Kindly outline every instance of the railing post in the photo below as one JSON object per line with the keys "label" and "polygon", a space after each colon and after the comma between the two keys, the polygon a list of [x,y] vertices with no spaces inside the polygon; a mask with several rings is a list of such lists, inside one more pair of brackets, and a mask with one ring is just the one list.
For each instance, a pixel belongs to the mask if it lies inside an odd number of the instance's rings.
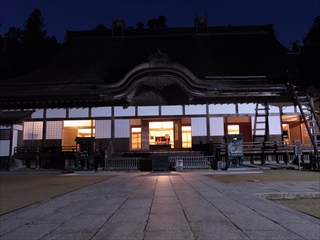
{"label": "railing post", "polygon": [[289,162],[289,153],[290,152],[286,151],[284,157],[284,161],[288,166]]}

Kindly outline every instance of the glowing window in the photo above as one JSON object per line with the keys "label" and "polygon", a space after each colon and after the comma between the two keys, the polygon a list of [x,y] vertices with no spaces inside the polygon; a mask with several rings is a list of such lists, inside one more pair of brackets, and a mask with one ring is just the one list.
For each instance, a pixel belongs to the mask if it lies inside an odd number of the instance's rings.
{"label": "glowing window", "polygon": [[191,128],[191,127],[192,126],[182,126],[182,147],[185,148],[191,148],[192,146]]}
{"label": "glowing window", "polygon": [[228,134],[239,134],[239,125],[228,125]]}
{"label": "glowing window", "polygon": [[132,149],[141,149],[141,128],[139,127],[135,127],[137,128],[131,128],[131,131]]}

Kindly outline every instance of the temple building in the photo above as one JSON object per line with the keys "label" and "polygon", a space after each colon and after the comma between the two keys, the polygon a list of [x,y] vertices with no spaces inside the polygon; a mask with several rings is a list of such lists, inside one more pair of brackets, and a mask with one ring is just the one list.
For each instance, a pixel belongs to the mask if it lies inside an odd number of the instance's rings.
{"label": "temple building", "polygon": [[[0,81],[0,158],[13,157],[15,147],[33,147],[71,149],[76,147],[75,138],[80,137],[94,138],[96,147],[102,145],[105,149],[112,141],[114,152],[122,153],[149,150],[150,145],[170,144],[173,151],[192,150],[195,145],[223,142],[225,134],[243,134],[244,142],[261,142],[266,141],[288,143],[298,140],[309,146],[319,146],[311,128],[305,124],[311,115],[317,119],[314,114],[318,105],[314,105],[312,98],[307,101],[298,99],[309,96],[299,75],[298,54],[287,49],[277,39],[273,24],[246,26],[208,26],[206,19],[196,16],[193,27],[136,29],[126,28],[124,19],[113,19],[111,30],[99,31],[67,31],[62,50],[40,68],[24,76]],[[306,115],[302,112],[305,105],[311,107]]]}

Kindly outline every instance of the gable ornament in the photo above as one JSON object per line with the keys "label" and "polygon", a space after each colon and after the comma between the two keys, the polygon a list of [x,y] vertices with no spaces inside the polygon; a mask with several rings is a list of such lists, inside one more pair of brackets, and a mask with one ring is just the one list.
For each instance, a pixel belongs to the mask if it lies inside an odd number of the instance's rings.
{"label": "gable ornament", "polygon": [[165,53],[162,53],[159,48],[158,48],[156,53],[152,54],[151,54],[147,60],[150,62],[169,62],[167,61],[171,60],[169,56]]}
{"label": "gable ornament", "polygon": [[144,82],[145,85],[152,87],[155,89],[160,90],[167,86],[173,84],[172,80],[171,80],[167,77],[156,76],[154,77],[149,77],[147,81]]}

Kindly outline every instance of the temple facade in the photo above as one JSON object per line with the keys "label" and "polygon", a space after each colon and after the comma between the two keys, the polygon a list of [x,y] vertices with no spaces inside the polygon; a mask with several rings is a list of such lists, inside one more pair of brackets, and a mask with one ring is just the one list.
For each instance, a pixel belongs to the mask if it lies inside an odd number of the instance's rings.
{"label": "temple facade", "polygon": [[211,27],[196,17],[194,26],[185,28],[126,29],[124,19],[113,19],[112,29],[104,31],[67,31],[63,48],[55,57],[38,69],[24,76],[0,81],[0,157],[12,157],[15,147],[39,147],[69,149],[74,149],[76,145],[75,141],[76,137],[94,137],[96,149],[100,144],[106,149],[112,140],[114,152],[124,152],[149,150],[150,145],[170,144],[173,150],[191,150],[195,145],[222,142],[225,134],[243,134],[245,142],[275,141],[289,144],[296,140],[310,145],[310,137],[295,95],[299,91],[305,92],[303,81],[299,78],[297,54],[287,49],[277,40],[273,25]]}

